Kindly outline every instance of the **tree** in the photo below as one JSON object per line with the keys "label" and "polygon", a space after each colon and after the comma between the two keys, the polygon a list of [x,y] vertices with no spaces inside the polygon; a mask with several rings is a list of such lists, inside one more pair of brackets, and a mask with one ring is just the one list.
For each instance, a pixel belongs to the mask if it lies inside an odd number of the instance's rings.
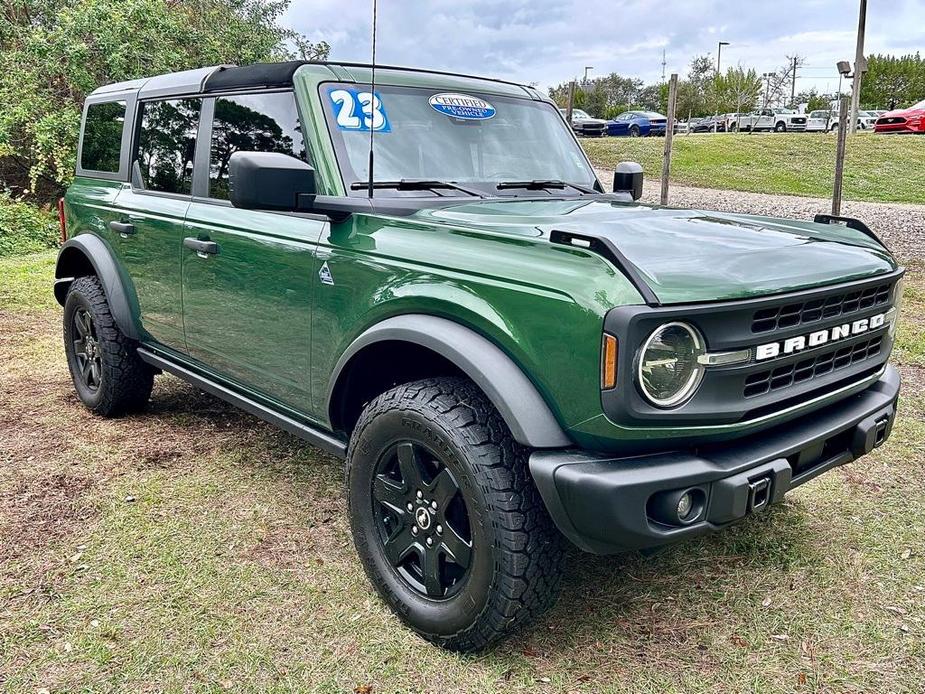
{"label": "tree", "polygon": [[821,94],[814,88],[799,92],[795,98],[795,105],[806,104],[806,111],[809,112],[817,110],[830,110],[830,104],[837,98],[835,94]]}
{"label": "tree", "polygon": [[278,24],[289,0],[31,0],[7,3],[0,13],[0,115],[0,187],[46,201],[59,194],[73,174],[77,136],[83,99],[90,91],[103,84],[178,70],[224,63],[245,64],[262,61],[299,58],[312,59],[327,57],[329,47],[325,42],[315,43]]}
{"label": "tree", "polygon": [[868,57],[868,70],[862,81],[860,100],[864,107],[874,109],[907,107],[925,98],[925,58],[917,53],[902,56],[874,55]]}
{"label": "tree", "polygon": [[754,69],[745,70],[740,66],[728,68],[725,74],[718,77],[716,81],[717,104],[721,113],[738,112],[745,112],[756,108],[762,93],[762,81]]}
{"label": "tree", "polygon": [[713,94],[714,87],[713,82],[715,67],[712,59],[709,55],[696,56],[691,62],[686,79],[679,81],[677,95],[677,112],[685,117],[694,116],[703,116],[713,113],[715,106]]}

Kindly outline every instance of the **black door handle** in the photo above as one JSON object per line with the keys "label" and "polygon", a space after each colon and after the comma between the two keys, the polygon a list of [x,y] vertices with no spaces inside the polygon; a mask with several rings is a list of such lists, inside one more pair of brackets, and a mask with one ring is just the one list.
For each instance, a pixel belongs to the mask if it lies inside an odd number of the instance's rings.
{"label": "black door handle", "polygon": [[136,230],[134,224],[116,221],[109,221],[109,228],[113,231],[125,236],[126,235],[136,234]]}
{"label": "black door handle", "polygon": [[186,237],[183,242],[184,247],[194,250],[200,255],[207,254],[219,254],[219,245],[213,241],[203,240],[193,237]]}

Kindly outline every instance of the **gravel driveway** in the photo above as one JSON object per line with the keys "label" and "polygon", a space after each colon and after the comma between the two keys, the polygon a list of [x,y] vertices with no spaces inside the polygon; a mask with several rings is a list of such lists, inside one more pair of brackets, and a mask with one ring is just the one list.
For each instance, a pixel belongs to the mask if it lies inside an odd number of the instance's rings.
{"label": "gravel driveway", "polygon": [[[743,192],[672,185],[669,190],[669,205],[677,207],[702,209],[799,219],[812,219],[815,214],[831,212],[831,201],[826,199]],[[842,206],[842,214],[860,219],[869,225],[884,241],[902,262],[925,260],[925,205],[845,201]],[[643,202],[658,203],[660,187],[656,181],[646,181]],[[603,184],[612,180],[612,173],[598,170],[598,176]]]}

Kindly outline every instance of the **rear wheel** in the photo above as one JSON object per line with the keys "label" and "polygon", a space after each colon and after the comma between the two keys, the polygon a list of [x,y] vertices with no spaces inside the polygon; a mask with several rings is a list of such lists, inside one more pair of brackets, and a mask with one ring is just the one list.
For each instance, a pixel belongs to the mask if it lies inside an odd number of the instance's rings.
{"label": "rear wheel", "polygon": [[354,541],[369,578],[383,599],[404,622],[429,641],[453,650],[470,651],[482,649],[545,611],[558,596],[562,559],[562,539],[548,515],[527,470],[526,451],[515,442],[497,411],[474,384],[462,378],[435,378],[399,386],[373,400],[364,411],[350,440],[347,474],[350,515]]}
{"label": "rear wheel", "polygon": [[99,415],[113,417],[141,409],[149,399],[153,384],[153,370],[137,356],[135,343],[120,331],[110,311],[106,297],[99,279],[93,276],[78,277],[70,286],[65,302],[63,320],[65,350],[69,368],[78,396],[87,408]]}

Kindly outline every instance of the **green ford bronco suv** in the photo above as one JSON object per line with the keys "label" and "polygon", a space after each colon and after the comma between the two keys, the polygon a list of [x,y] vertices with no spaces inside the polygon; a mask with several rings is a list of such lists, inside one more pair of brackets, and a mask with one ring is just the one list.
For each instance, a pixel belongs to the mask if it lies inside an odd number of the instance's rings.
{"label": "green ford bronco suv", "polygon": [[156,373],[169,372],[346,460],[347,504],[356,548],[373,585],[402,620],[430,641],[458,650],[480,649],[542,612],[557,598],[566,539],[595,554],[648,549],[724,527],[780,500],[790,489],[869,452],[891,433],[899,388],[898,372],[887,363],[894,339],[902,269],[874,234],[857,220],[824,217],[805,222],[639,205],[642,175],[637,164],[621,164],[607,193],[553,102],[529,86],[451,74],[351,64],[297,62],[195,70],[101,87],[85,101],[76,177],[60,208],[67,239],[58,258],[54,293],[64,308],[64,347],[77,392],[88,409],[107,417],[143,408]]}

